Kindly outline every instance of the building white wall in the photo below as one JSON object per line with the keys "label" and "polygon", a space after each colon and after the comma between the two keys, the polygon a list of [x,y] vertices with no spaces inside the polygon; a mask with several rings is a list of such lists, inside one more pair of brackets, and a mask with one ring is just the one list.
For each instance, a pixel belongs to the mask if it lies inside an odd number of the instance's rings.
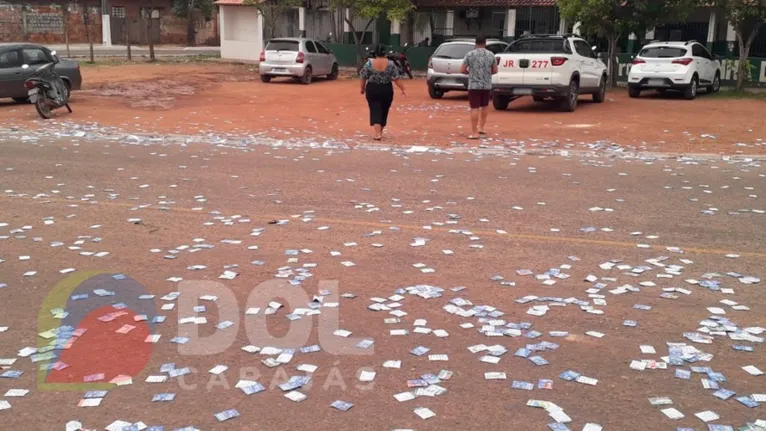
{"label": "building white wall", "polygon": [[495,38],[502,37],[505,26],[506,10],[486,8],[480,8],[480,17],[477,19],[466,19],[464,15],[467,11],[464,9],[456,9],[454,19],[454,30],[453,35],[457,37],[464,36],[475,36],[479,34]]}
{"label": "building white wall", "polygon": [[[417,44],[421,42],[426,38],[433,41],[433,30],[431,27],[430,12],[414,12],[413,15],[418,15],[418,18],[413,18],[419,22],[418,26],[413,22],[405,21],[402,26],[402,41],[411,43],[412,44]],[[414,26],[412,31],[414,40],[403,40],[409,33],[409,27]],[[447,13],[445,11],[441,14]]]}
{"label": "building white wall", "polygon": [[257,9],[248,7],[222,5],[219,12],[221,40],[221,57],[227,59],[253,61],[258,61],[263,47],[263,28],[262,21],[259,17]]}

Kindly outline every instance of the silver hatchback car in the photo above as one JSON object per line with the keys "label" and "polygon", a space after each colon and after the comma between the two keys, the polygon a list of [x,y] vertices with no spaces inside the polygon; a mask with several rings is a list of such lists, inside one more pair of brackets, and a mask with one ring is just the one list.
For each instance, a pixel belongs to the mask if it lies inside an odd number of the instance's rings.
{"label": "silver hatchback car", "polygon": [[310,84],[315,76],[325,76],[332,81],[338,77],[338,63],[334,54],[320,41],[304,38],[278,38],[270,41],[260,55],[259,72],[262,81],[268,83],[275,77],[283,77],[298,78],[302,84]]}
{"label": "silver hatchback car", "polygon": [[[427,74],[428,91],[431,98],[440,99],[447,91],[467,91],[468,77],[460,72],[465,55],[475,48],[475,39],[452,39],[440,45],[429,60]],[[496,54],[505,50],[508,44],[500,40],[488,38],[486,48]]]}

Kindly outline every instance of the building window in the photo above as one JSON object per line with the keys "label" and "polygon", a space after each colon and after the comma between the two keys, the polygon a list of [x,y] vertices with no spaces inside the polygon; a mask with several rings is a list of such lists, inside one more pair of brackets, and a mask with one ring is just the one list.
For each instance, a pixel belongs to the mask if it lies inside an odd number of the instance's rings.
{"label": "building window", "polygon": [[126,16],[125,12],[125,8],[121,6],[112,6],[111,9],[111,16],[117,18],[125,18]]}

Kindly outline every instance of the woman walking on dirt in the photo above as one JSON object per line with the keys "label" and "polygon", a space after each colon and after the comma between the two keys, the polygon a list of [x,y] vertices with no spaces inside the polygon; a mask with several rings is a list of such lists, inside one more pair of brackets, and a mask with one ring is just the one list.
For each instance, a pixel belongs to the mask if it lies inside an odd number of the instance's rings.
{"label": "woman walking on dirt", "polygon": [[379,142],[382,138],[383,130],[386,126],[389,112],[394,96],[393,83],[401,90],[401,95],[406,96],[405,88],[399,77],[398,68],[386,56],[386,49],[385,45],[379,45],[374,52],[374,57],[365,64],[360,73],[361,79],[361,94],[365,94],[370,109],[370,125],[374,127],[373,139]]}

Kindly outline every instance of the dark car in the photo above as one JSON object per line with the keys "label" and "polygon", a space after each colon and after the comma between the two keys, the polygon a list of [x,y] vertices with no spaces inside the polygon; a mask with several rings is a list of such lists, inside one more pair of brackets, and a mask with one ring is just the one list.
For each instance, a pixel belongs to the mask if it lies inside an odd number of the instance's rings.
{"label": "dark car", "polygon": [[[58,60],[54,70],[59,74],[70,91],[80,90],[82,82],[79,63],[71,60],[59,59],[48,49],[40,45],[25,43],[0,43],[0,98],[12,98],[19,103],[27,100],[27,89],[23,86],[26,79],[38,68],[45,64]],[[28,68],[21,68],[26,64]]]}

